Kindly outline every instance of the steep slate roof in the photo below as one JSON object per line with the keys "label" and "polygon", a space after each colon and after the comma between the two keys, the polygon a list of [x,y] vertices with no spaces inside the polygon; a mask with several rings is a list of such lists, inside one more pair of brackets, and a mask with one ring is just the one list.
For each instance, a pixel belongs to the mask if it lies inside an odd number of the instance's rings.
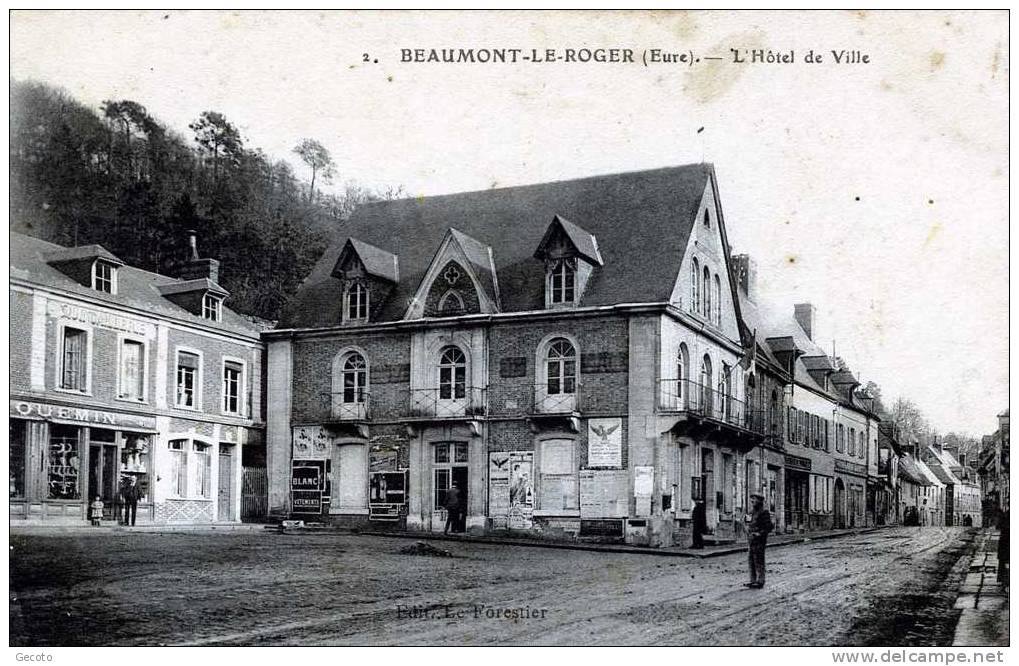
{"label": "steep slate roof", "polygon": [[59,251],[67,248],[22,234],[10,232],[10,277],[62,290],[98,302],[103,302],[136,308],[154,316],[165,316],[187,321],[203,327],[228,331],[257,338],[259,330],[252,322],[223,305],[221,322],[207,320],[184,309],[161,295],[160,288],[182,284],[178,279],[123,265],[118,269],[117,294],[110,294],[92,289],[79,283],[47,262],[46,258]]}
{"label": "steep slate roof", "polygon": [[909,454],[900,457],[898,469],[900,477],[904,476],[915,484],[923,486],[928,486],[932,485],[925,474],[916,466],[916,460]]}
{"label": "steep slate roof", "polygon": [[286,308],[280,323],[280,328],[333,326],[341,322],[340,283],[330,275],[347,236],[376,246],[400,257],[400,280],[375,317],[376,321],[401,320],[447,230],[453,227],[493,249],[504,312],[544,309],[544,269],[533,253],[556,214],[596,237],[604,265],[595,267],[580,304],[586,306],[669,301],[703,194],[714,173],[710,164],[684,166],[458,194],[371,203],[359,207],[344,228],[344,237],[327,250]]}
{"label": "steep slate roof", "polygon": [[471,267],[490,300],[496,304],[500,303],[498,284],[498,280],[494,263],[494,253],[491,247],[464,233],[455,228],[450,228],[449,232],[460,246],[470,263]]}
{"label": "steep slate roof", "polygon": [[348,241],[359,258],[368,274],[377,277],[393,282],[397,282],[399,275],[398,258],[391,253],[354,238],[349,238]]}
{"label": "steep slate roof", "polygon": [[603,260],[600,254],[595,236],[583,229],[558,215],[555,215],[553,220],[540,244],[542,247],[546,242],[556,226],[561,228],[574,245],[578,252],[593,265],[603,265]]}
{"label": "steep slate roof", "polygon": [[100,245],[96,244],[73,247],[54,246],[55,249],[45,253],[44,260],[50,263],[59,263],[75,261],[86,259],[101,258],[118,265],[124,265],[123,261]]}

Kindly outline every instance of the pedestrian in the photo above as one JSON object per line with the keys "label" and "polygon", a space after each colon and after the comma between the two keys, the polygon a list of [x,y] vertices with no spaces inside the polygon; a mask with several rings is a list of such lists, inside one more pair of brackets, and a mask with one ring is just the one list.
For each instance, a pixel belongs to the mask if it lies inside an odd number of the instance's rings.
{"label": "pedestrian", "polygon": [[1000,585],[1007,588],[1009,576],[1009,512],[1006,508],[1004,512],[998,511],[998,525],[999,533],[997,553],[997,580]]}
{"label": "pedestrian", "polygon": [[103,513],[104,504],[99,495],[97,495],[89,506],[89,515],[92,526],[100,526]]}
{"label": "pedestrian", "polygon": [[461,504],[460,489],[456,483],[447,490],[445,500],[445,508],[447,512],[444,534],[448,534],[451,527],[454,533],[459,531],[460,505]]}
{"label": "pedestrian", "polygon": [[128,483],[124,488],[122,492],[124,500],[124,526],[135,526],[137,509],[137,505],[141,495],[141,490],[137,483],[137,479],[134,475],[128,476]]}
{"label": "pedestrian", "polygon": [[747,587],[758,589],[763,587],[765,583],[765,552],[768,534],[774,529],[770,513],[764,506],[764,496],[756,493],[751,495],[752,513],[746,517],[749,539],[748,556],[751,582],[745,583]]}
{"label": "pedestrian", "polygon": [[704,545],[704,541],[703,537],[707,530],[706,510],[704,502],[700,499],[696,499],[692,514],[693,543],[692,549],[703,549]]}

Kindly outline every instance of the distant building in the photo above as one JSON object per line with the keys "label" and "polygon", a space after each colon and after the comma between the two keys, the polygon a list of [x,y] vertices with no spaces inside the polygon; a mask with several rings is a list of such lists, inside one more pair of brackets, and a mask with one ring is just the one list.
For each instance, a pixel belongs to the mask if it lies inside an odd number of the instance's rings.
{"label": "distant building", "polygon": [[218,261],[199,258],[192,237],[192,257],[179,279],[151,273],[127,265],[101,246],[63,247],[13,232],[10,237],[10,508],[12,520],[84,522],[88,503],[98,496],[104,501],[107,520],[118,517],[121,488],[133,478],[142,491],[138,522],[204,522],[241,520],[242,459],[263,449],[262,345],[258,327],[226,306],[227,293],[218,283]]}
{"label": "distant building", "polygon": [[1010,440],[1009,411],[1007,409],[998,415],[998,428],[993,434],[984,436],[977,471],[981,484],[982,524],[987,525],[995,525],[1000,512],[1008,510],[1009,503],[1009,462]]}

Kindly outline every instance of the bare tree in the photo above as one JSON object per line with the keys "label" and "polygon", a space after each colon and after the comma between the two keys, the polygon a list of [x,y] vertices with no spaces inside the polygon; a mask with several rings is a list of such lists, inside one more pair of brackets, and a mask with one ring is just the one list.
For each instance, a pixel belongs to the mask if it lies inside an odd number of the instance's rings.
{"label": "bare tree", "polygon": [[321,176],[323,180],[329,182],[334,174],[335,165],[328,150],[317,140],[305,138],[293,149],[311,169],[311,176],[309,192],[309,201],[314,201],[316,177]]}

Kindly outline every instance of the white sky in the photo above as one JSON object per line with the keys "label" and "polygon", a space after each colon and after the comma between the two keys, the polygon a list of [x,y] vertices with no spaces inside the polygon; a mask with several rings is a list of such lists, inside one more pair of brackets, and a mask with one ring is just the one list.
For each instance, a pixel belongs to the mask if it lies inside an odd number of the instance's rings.
{"label": "white sky", "polygon": [[[181,133],[204,110],[218,110],[239,127],[249,143],[304,170],[291,150],[301,137],[316,137],[334,154],[340,182],[351,179],[370,186],[404,185],[410,194],[436,194],[705,161],[715,163],[730,243],[757,258],[762,298],[785,307],[804,300],[817,305],[822,346],[843,356],[863,379],[879,382],[889,403],[899,394],[913,398],[940,429],[990,433],[1008,400],[1008,149],[1007,145],[1008,13],[868,13],[794,12],[606,13],[304,12],[300,13],[156,12],[16,13],[11,18],[11,77],[49,82],[96,106],[104,99],[132,98]],[[502,65],[400,64],[400,48],[585,48],[667,49],[728,59],[695,65],[530,64]],[[728,47],[796,50],[796,65],[734,65]],[[869,65],[831,65],[830,49],[859,49],[871,55]],[[809,49],[826,53],[826,64],[810,65],[801,62]],[[380,63],[361,63],[365,51]]]}

